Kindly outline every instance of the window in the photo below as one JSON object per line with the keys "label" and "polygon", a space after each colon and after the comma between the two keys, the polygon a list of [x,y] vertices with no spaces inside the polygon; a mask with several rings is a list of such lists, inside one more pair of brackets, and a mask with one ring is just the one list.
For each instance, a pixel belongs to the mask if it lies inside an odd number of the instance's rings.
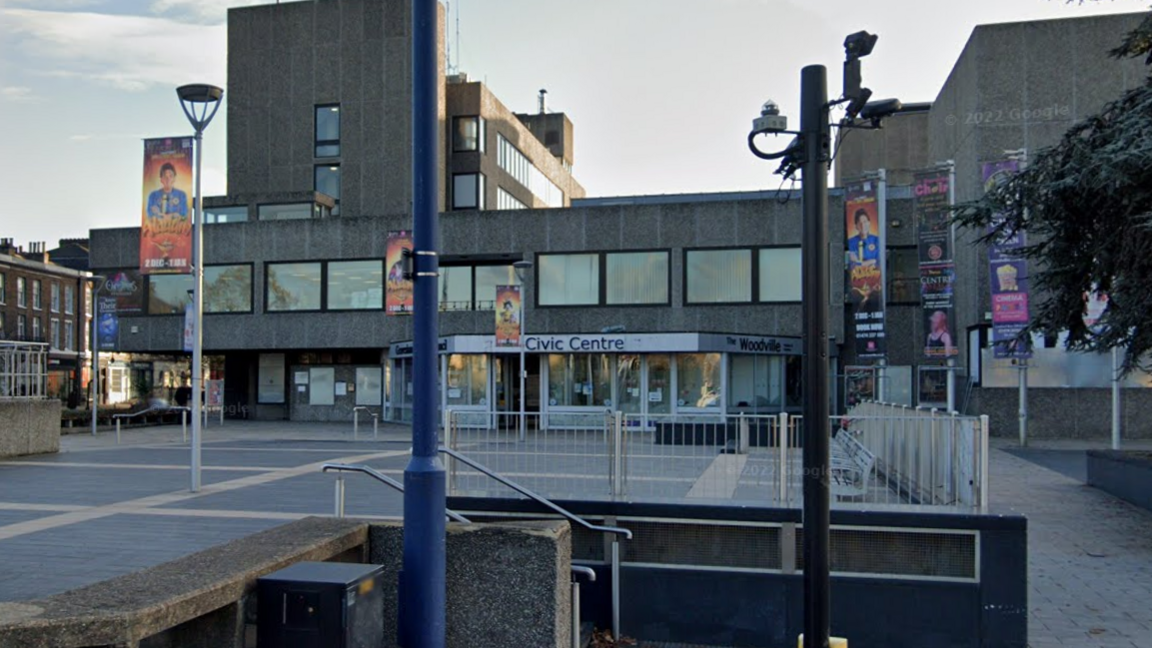
{"label": "window", "polygon": [[555,407],[574,407],[609,406],[611,401],[612,375],[611,356],[607,354],[550,354],[548,358],[548,391],[549,405]]}
{"label": "window", "polygon": [[887,295],[886,299],[888,303],[906,303],[915,304],[920,302],[920,283],[918,250],[914,247],[902,248],[889,248],[886,255],[887,275]]}
{"label": "window", "polygon": [[[245,265],[207,266],[204,273],[204,312],[208,314],[251,312],[252,278],[251,266]],[[183,314],[187,306],[191,303],[194,284],[193,276],[189,274],[151,275],[147,276],[148,290],[148,315]]]}
{"label": "window", "polygon": [[448,359],[447,390],[446,398],[449,406],[482,406],[487,405],[487,380],[488,370],[487,355],[473,355],[451,354]]}
{"label": "window", "polygon": [[683,408],[718,408],[720,404],[721,370],[721,355],[714,353],[704,354],[677,354],[677,406]]}
{"label": "window", "polygon": [[332,366],[309,369],[309,405],[334,405],[335,387],[335,370]]}
{"label": "window", "polygon": [[325,218],[331,213],[325,206],[314,203],[297,203],[293,204],[267,204],[258,206],[258,220],[264,221],[273,220],[300,220],[316,218]]}
{"label": "window", "polygon": [[503,285],[520,285],[514,267],[510,265],[498,265],[494,266],[475,266],[475,297],[476,303],[475,310],[495,310],[496,286]]}
{"label": "window", "polygon": [[265,404],[281,404],[285,402],[285,354],[260,354],[259,359],[258,373],[259,377],[258,392],[258,403]]}
{"label": "window", "polygon": [[268,312],[321,310],[321,293],[322,263],[278,263],[268,265],[266,275],[266,308]]}
{"label": "window", "polygon": [[64,312],[69,315],[74,314],[75,309],[74,298],[74,291],[72,286],[66,286],[64,294]]}
{"label": "window", "polygon": [[1,272],[0,273],[0,305],[6,304],[6,274]]}
{"label": "window", "polygon": [[782,368],[783,364],[782,356],[748,355],[733,354],[729,356],[728,406],[740,410],[753,410],[757,413],[768,411],[780,411],[784,393]]}
{"label": "window", "polygon": [[35,279],[32,284],[32,308],[38,310],[42,309],[42,285],[41,280]]}
{"label": "window", "polygon": [[17,335],[18,339],[23,340],[26,335],[26,324],[27,316],[23,314],[18,316],[17,323]]}
{"label": "window", "polygon": [[650,414],[667,414],[671,413],[672,395],[672,383],[671,356],[653,354],[647,356],[648,382],[646,396],[648,403],[648,410]]}
{"label": "window", "polygon": [[485,205],[484,195],[485,191],[485,175],[472,173],[474,174],[457,174],[453,176],[453,209],[484,209]]}
{"label": "window", "polygon": [[356,396],[355,401],[357,406],[380,406],[384,403],[382,399],[383,391],[383,379],[381,367],[357,367],[355,376]]}
{"label": "window", "polygon": [[349,310],[382,309],[384,299],[383,260],[364,261],[330,262],[328,266],[327,283],[327,309],[332,310]]}
{"label": "window", "polygon": [[549,207],[564,207],[564,193],[546,176],[518,149],[502,135],[498,135],[498,146],[497,157],[498,165]]}
{"label": "window", "polygon": [[600,267],[598,254],[547,254],[538,256],[539,265],[537,303],[543,306],[578,305],[599,304],[599,271]]}
{"label": "window", "polygon": [[318,192],[323,193],[333,198],[336,204],[332,211],[332,215],[339,214],[340,196],[340,169],[339,165],[318,165],[314,167],[314,190]]}
{"label": "window", "polygon": [[55,313],[59,313],[61,308],[60,299],[61,301],[61,293],[59,284],[53,282],[50,286],[50,310]]}
{"label": "window", "polygon": [[315,157],[335,157],[340,155],[340,118],[339,105],[321,105],[315,107]]}
{"label": "window", "polygon": [[6,326],[6,314],[4,310],[0,310],[0,339],[4,339],[7,331]]}
{"label": "window", "polygon": [[501,187],[497,187],[497,209],[502,210],[518,210],[528,208],[525,204]]}
{"label": "window", "polygon": [[70,351],[74,350],[74,323],[70,320],[65,320],[64,337],[64,349]]}
{"label": "window", "polygon": [[686,252],[686,303],[735,303],[750,302],[752,298],[752,255],[750,249],[727,249],[723,250],[690,250]]}
{"label": "window", "polygon": [[17,303],[18,307],[27,307],[26,280],[24,277],[17,277],[16,281],[17,283]]}
{"label": "window", "polygon": [[248,221],[248,210],[247,206],[235,206],[231,207],[204,207],[204,224],[218,224],[244,222]]}
{"label": "window", "polygon": [[441,266],[439,279],[440,301],[440,310],[445,311],[466,311],[473,310],[472,277],[472,266]]}
{"label": "window", "polygon": [[486,126],[483,118],[475,116],[454,117],[453,138],[453,152],[485,151]]}
{"label": "window", "polygon": [[759,250],[759,302],[801,302],[802,280],[802,260],[801,249],[797,247],[769,248]]}
{"label": "window", "polygon": [[61,341],[61,328],[59,319],[53,318],[50,323],[51,348],[56,349],[62,348]]}
{"label": "window", "polygon": [[612,305],[669,304],[669,253],[665,251],[610,253],[605,254],[606,264],[606,303]]}
{"label": "window", "polygon": [[42,341],[41,325],[40,316],[34,316],[32,320],[32,341]]}

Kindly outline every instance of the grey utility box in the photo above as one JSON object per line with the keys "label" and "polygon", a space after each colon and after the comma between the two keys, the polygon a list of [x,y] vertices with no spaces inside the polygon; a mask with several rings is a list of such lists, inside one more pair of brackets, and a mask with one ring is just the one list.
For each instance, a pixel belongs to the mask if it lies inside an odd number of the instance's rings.
{"label": "grey utility box", "polygon": [[383,589],[382,566],[350,563],[302,562],[257,579],[257,645],[261,648],[377,648],[383,644]]}

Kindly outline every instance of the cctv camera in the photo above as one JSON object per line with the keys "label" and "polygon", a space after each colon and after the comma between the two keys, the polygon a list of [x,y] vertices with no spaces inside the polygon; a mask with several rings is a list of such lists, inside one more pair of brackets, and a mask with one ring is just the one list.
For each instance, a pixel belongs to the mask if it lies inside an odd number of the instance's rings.
{"label": "cctv camera", "polygon": [[864,119],[876,122],[901,110],[903,106],[899,99],[885,99],[869,102],[864,106],[860,112],[860,117]]}
{"label": "cctv camera", "polygon": [[761,116],[753,120],[752,134],[777,133],[787,130],[787,117],[780,114],[779,104],[772,100],[768,100],[763,104],[760,115]]}
{"label": "cctv camera", "polygon": [[878,39],[878,35],[871,34],[866,31],[860,31],[845,37],[844,45],[846,56],[848,60],[852,60],[862,58],[868,56],[872,51]]}

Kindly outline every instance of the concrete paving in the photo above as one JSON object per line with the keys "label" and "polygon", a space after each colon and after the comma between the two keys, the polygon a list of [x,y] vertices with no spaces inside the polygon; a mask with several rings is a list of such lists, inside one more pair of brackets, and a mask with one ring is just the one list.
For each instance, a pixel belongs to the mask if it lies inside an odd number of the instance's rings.
{"label": "concrete paving", "polygon": [[[353,440],[350,424],[230,423],[204,431],[202,491],[189,493],[189,450],[179,426],[123,430],[119,446],[111,432],[63,437],[61,453],[0,462],[0,601],[16,601],[49,595],[157,564],[308,515],[329,515],[333,511],[333,476],[319,472],[324,461],[362,462],[399,477],[407,460],[410,429],[383,425],[376,440],[369,431]],[[1102,446],[1076,442],[1044,442],[1023,451],[998,440],[990,457],[992,502],[996,509],[1018,512],[1029,518],[1031,646],[1128,647],[1146,644],[1152,623],[1152,514],[1091,488],[1073,477],[1084,448]],[[402,496],[358,474],[347,477],[346,513],[360,517],[396,518],[402,514]],[[671,477],[674,490],[688,492],[694,480]]]}

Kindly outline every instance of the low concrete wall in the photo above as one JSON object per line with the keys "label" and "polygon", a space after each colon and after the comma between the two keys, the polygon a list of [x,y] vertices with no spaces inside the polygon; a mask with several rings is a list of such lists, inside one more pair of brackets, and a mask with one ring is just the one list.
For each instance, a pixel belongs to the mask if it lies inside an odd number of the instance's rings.
{"label": "low concrete wall", "polygon": [[[1111,390],[1103,388],[1033,388],[1028,390],[1028,435],[1030,439],[1109,439],[1111,434]],[[974,390],[967,408],[967,414],[989,414],[991,436],[1016,438],[1018,434],[1018,390],[1014,388],[979,388]],[[1122,435],[1128,439],[1152,439],[1152,418],[1145,414],[1152,406],[1152,389],[1124,388],[1122,392]]]}
{"label": "low concrete wall", "polygon": [[1108,450],[1089,450],[1087,454],[1087,485],[1097,488],[1152,512],[1152,453],[1148,452],[1132,453]]}
{"label": "low concrete wall", "polygon": [[[447,647],[452,648],[470,648],[478,646],[521,646],[565,648],[570,645],[571,596],[570,592],[571,530],[566,520],[493,524],[449,525],[447,535]],[[402,561],[403,533],[402,523],[373,524],[369,532],[370,563],[385,565],[385,578],[396,584]],[[394,646],[397,639],[397,588],[388,587],[385,600],[385,646]]]}
{"label": "low concrete wall", "polygon": [[0,458],[36,454],[54,453],[59,451],[61,423],[61,402],[55,399],[44,400],[0,400]]}

